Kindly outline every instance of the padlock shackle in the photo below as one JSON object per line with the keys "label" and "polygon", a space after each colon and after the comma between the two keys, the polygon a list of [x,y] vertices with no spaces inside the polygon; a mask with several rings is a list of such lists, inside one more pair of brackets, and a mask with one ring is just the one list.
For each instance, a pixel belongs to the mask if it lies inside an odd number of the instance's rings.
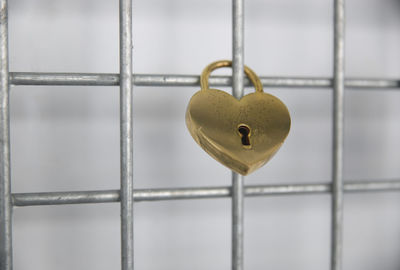
{"label": "padlock shackle", "polygon": [[[231,67],[232,65],[232,61],[228,60],[221,60],[212,63],[207,66],[203,71],[201,75],[200,80],[201,90],[205,90],[209,89],[209,85],[208,80],[210,75],[213,70],[224,67]],[[251,81],[255,88],[256,92],[263,92],[263,87],[261,82],[259,78],[255,73],[255,72],[248,67],[244,65],[244,71],[250,81]]]}

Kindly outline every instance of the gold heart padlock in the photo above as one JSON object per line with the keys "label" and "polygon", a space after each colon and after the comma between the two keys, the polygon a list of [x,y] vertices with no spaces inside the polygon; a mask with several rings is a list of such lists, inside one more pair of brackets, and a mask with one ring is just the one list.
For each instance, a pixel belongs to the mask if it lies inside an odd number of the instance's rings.
{"label": "gold heart padlock", "polygon": [[249,94],[238,100],[224,91],[208,88],[208,77],[213,70],[223,67],[232,67],[232,61],[224,60],[212,63],[205,68],[201,75],[201,89],[191,99],[188,105],[186,115],[186,124],[190,133],[196,142],[209,154],[215,159],[232,170],[243,175],[247,175],[267,163],[280,148],[289,132],[291,123],[290,115],[286,106],[277,97],[263,92],[263,88],[260,79],[251,69],[245,66],[245,73],[255,87],[256,92]]}

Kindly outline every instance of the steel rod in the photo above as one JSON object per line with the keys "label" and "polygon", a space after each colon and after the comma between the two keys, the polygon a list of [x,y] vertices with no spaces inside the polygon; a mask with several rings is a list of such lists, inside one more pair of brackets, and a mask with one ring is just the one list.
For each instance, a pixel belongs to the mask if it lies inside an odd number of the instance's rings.
{"label": "steel rod", "polygon": [[[10,72],[10,83],[13,85],[48,85],[52,86],[56,85],[65,86],[119,86],[119,74],[95,73],[40,73],[18,72]],[[177,75],[141,74],[133,75],[133,84],[137,86],[186,87],[196,87],[200,86],[200,78],[196,75]],[[265,77],[260,77],[263,86],[268,87],[301,88],[322,88],[331,89],[333,86],[333,79],[329,78],[299,77]],[[400,88],[400,80],[394,79],[377,79],[349,78],[345,80],[345,87],[353,89],[391,89]],[[232,86],[232,77],[228,76],[211,76],[209,80],[211,86]],[[244,78],[244,85],[249,88],[251,84],[247,78]]]}
{"label": "steel rod", "polygon": [[[241,99],[244,93],[244,0],[232,0],[232,79],[232,88],[233,96],[238,99]],[[235,172],[232,172],[232,249],[231,262],[232,270],[243,270],[244,264],[243,256],[244,254],[244,177]]]}
{"label": "steel rod", "polygon": [[344,0],[334,0],[334,61],[333,92],[333,144],[332,167],[332,223],[331,258],[331,270],[341,270],[342,268],[343,231],[343,166],[344,114],[344,59],[344,45],[345,19]]}
{"label": "steel rod", "polygon": [[0,269],[5,270],[12,270],[12,207],[11,184],[10,151],[10,121],[9,98],[9,73],[8,50],[8,6],[7,0],[0,0]]}
{"label": "steel rod", "polygon": [[132,114],[133,78],[132,73],[133,69],[132,52],[132,0],[120,0],[119,13],[120,23],[119,21],[120,33],[120,166],[121,188],[120,192],[121,202],[121,266],[122,270],[134,270],[133,220],[133,135]]}
{"label": "steel rod", "polygon": [[[80,191],[58,192],[30,193],[19,193],[13,194],[13,205],[18,207],[27,206],[52,205],[78,204],[107,203],[120,202],[120,195],[119,190],[105,190],[103,191]],[[231,197],[231,187],[195,187],[191,188],[150,189],[134,190],[133,197],[135,202],[165,201],[170,200],[204,199],[221,198],[226,198]],[[295,184],[273,185],[250,185],[244,187],[245,197],[251,197],[284,196],[292,195],[321,194],[329,194],[331,191],[331,184],[321,183],[316,184]],[[344,192],[349,193],[384,192],[396,192],[400,191],[400,180],[385,181],[381,180],[379,181],[368,181],[346,182],[344,185]]]}
{"label": "steel rod", "polygon": [[232,270],[243,270],[244,238],[244,178],[243,176],[238,174],[239,173],[232,172],[232,190],[231,194],[232,198]]}

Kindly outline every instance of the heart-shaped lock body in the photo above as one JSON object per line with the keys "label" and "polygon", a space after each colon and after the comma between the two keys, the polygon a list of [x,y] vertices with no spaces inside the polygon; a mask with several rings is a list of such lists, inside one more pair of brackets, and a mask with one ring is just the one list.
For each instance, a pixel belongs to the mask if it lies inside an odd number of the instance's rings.
{"label": "heart-shaped lock body", "polygon": [[238,100],[224,91],[208,88],[208,77],[212,70],[222,67],[228,67],[232,65],[231,61],[224,60],[212,63],[204,69],[201,78],[201,89],[191,99],[188,105],[186,115],[186,123],[191,135],[202,148],[215,159],[235,172],[246,175],[261,167],[272,158],[282,145],[289,132],[291,123],[289,111],[284,104],[276,97],[263,92],[262,85],[258,77],[252,70],[245,66],[245,72],[256,88],[256,92],[249,94]]}

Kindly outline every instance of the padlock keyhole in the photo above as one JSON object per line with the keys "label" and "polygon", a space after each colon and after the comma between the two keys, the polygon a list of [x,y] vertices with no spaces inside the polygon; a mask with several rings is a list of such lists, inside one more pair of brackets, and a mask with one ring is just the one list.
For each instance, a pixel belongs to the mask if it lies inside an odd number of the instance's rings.
{"label": "padlock keyhole", "polygon": [[250,141],[250,128],[246,125],[242,124],[238,126],[238,131],[241,138],[242,145],[246,147],[247,148],[251,146]]}

